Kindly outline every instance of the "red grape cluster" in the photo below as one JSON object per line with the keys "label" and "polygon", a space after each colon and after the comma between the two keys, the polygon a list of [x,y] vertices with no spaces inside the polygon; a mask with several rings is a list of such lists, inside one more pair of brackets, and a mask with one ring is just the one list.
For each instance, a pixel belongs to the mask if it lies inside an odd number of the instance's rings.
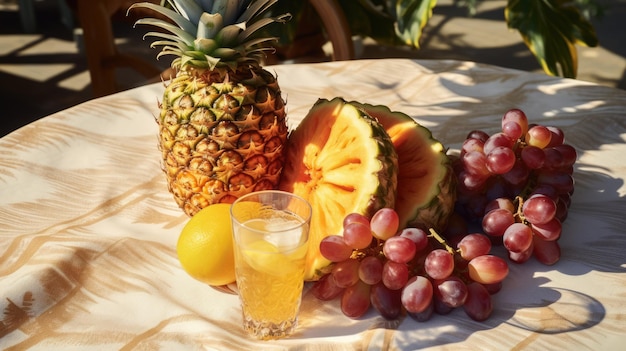
{"label": "red grape cluster", "polygon": [[[493,310],[491,295],[499,291],[509,271],[507,261],[490,253],[494,244],[503,245],[511,261],[521,263],[533,256],[544,264],[553,264],[560,259],[559,239],[561,235],[562,222],[566,219],[574,188],[573,167],[577,157],[576,149],[564,142],[564,132],[557,127],[529,124],[525,112],[512,108],[503,115],[500,132],[490,135],[481,130],[470,131],[457,156],[450,155],[458,181],[455,213],[450,219],[445,232],[440,235],[431,228],[429,233],[420,228],[399,228],[398,214],[392,209],[386,208],[380,210],[370,219],[358,214],[350,214],[343,220],[343,234],[325,237],[320,244],[320,253],[332,262],[332,270],[312,286],[312,294],[322,300],[341,299],[341,309],[346,316],[357,318],[366,313],[372,305],[385,319],[396,319],[404,312],[416,321],[427,321],[434,312],[444,314],[461,306],[470,318],[480,321],[487,319]],[[468,231],[468,226],[472,222],[483,228],[481,233]]]}
{"label": "red grape cluster", "polygon": [[573,166],[577,157],[576,149],[564,142],[564,132],[557,127],[530,124],[524,112],[518,109],[511,109],[504,114],[501,124],[501,131],[491,135],[479,130],[471,131],[462,145],[459,156],[453,160],[458,181],[457,213],[470,222],[477,222],[482,226],[482,230],[495,242],[503,244],[513,262],[521,263],[533,256],[540,262],[549,265],[556,263],[560,257],[559,239],[561,234],[562,223],[566,217],[574,189]]}
{"label": "red grape cluster", "polygon": [[490,254],[492,243],[486,236],[481,234],[466,235],[458,242],[455,249],[433,230],[429,233],[419,228],[399,228],[398,214],[393,209],[383,208],[374,214],[371,219],[359,214],[349,214],[344,218],[342,235],[330,235],[320,242],[320,253],[333,262],[332,269],[312,286],[311,291],[320,300],[330,300],[341,297],[341,310],[346,316],[357,318],[366,313],[372,305],[385,319],[396,319],[405,311],[409,316],[418,321],[428,320],[434,312],[445,314],[457,307],[463,307],[466,313],[475,320],[485,320],[492,312],[491,294],[498,291],[509,270],[506,261],[499,257]]}

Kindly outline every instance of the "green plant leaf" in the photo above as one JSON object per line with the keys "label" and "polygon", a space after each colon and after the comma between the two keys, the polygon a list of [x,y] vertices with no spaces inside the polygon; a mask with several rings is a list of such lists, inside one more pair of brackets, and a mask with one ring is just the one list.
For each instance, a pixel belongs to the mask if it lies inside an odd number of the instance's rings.
{"label": "green plant leaf", "polygon": [[419,43],[423,29],[432,15],[432,10],[437,0],[338,0],[349,23],[353,35],[369,36],[379,42],[394,45],[407,45],[412,47],[419,48]]}
{"label": "green plant leaf", "polygon": [[592,24],[583,17],[579,11],[570,1],[562,0],[509,0],[505,12],[505,17],[509,28],[518,30],[527,46],[537,59],[545,72],[551,75],[575,78],[577,74],[577,53],[575,44],[591,46],[596,46],[598,42]]}
{"label": "green plant leaf", "polygon": [[405,44],[417,48],[421,47],[419,43],[423,29],[432,15],[432,9],[435,7],[437,0],[396,0],[395,6],[396,20],[396,33]]}

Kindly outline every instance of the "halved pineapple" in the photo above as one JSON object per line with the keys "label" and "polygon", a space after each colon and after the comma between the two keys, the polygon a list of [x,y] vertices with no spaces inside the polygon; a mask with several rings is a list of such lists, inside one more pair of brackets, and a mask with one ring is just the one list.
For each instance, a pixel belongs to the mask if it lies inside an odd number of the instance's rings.
{"label": "halved pineapple", "polygon": [[331,100],[319,100],[289,137],[285,165],[279,185],[279,189],[296,194],[306,199],[311,203],[313,210],[311,221],[305,280],[315,280],[322,276],[330,262],[321,255],[319,249],[320,240],[329,235],[341,234],[343,219],[347,214],[355,212],[370,216],[382,207],[393,207],[395,202],[398,166],[397,162],[398,156],[389,137],[381,125],[363,111],[339,98]]}

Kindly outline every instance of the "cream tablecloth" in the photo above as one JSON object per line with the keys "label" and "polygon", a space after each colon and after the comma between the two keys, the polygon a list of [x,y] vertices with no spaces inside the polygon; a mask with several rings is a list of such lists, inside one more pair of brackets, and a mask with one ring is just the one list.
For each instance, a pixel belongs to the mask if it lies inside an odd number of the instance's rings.
{"label": "cream tablecloth", "polygon": [[106,349],[168,350],[379,350],[447,349],[451,350],[560,349],[591,350],[619,350],[626,344],[626,185],[626,92],[573,80],[560,79],[467,62],[443,61],[381,60],[274,66],[288,104],[289,123],[296,125],[317,99],[339,96],[373,104],[384,104],[395,110],[405,112],[430,129],[446,146],[457,149],[470,129],[478,128],[491,132],[498,131],[501,115],[512,106],[524,109],[532,121],[564,128],[568,142],[580,151],[575,171],[576,191],[561,241],[563,254],[560,262],[550,268],[531,261],[523,265],[513,265],[502,291],[494,297],[495,311],[490,319],[481,323],[470,320],[461,309],[420,324],[408,318],[387,322],[373,311],[356,321],[341,315],[337,302],[321,303],[305,291],[299,331],[290,339],[258,343],[242,333],[237,297],[214,289],[190,278],[178,265],[174,242],[187,218],[175,205],[160,171],[154,117],[162,85],[149,85],[82,104],[42,119],[0,139],[0,311],[0,350]]}

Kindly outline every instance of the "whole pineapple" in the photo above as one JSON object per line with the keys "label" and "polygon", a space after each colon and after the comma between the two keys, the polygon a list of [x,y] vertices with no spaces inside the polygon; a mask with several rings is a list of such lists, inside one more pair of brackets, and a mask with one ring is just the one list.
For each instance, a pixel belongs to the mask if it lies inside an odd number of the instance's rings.
{"label": "whole pineapple", "polygon": [[287,21],[289,14],[276,17],[262,16],[278,0],[167,0],[168,5],[143,2],[132,5],[129,10],[142,7],[153,10],[171,21],[158,18],[139,19],[135,24],[146,24],[161,28],[167,32],[151,32],[146,35],[159,38],[151,46],[162,46],[162,51],[156,56],[175,55],[172,65],[177,75],[167,82],[157,121],[159,125],[159,145],[169,189],[179,206],[190,216],[210,204],[230,202],[249,192],[276,188],[283,165],[288,129],[286,121],[285,105],[276,77],[261,67],[260,61],[266,51],[273,49],[271,45],[275,38],[255,37],[267,24]]}

